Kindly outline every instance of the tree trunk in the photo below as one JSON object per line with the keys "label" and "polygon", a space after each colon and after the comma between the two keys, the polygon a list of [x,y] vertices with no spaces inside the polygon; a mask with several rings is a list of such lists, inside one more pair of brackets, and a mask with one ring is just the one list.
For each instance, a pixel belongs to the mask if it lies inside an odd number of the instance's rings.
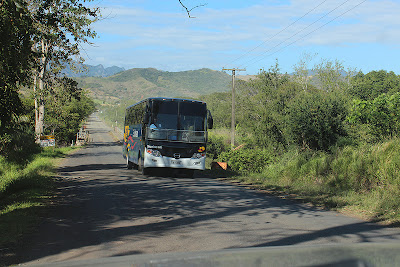
{"label": "tree trunk", "polygon": [[34,79],[35,104],[35,132],[37,141],[44,131],[44,123],[45,105],[44,100],[45,80],[44,82],[45,76],[47,63],[48,59],[47,57],[49,45],[42,38],[41,45],[42,55],[40,61],[40,67],[39,71],[36,71]]}

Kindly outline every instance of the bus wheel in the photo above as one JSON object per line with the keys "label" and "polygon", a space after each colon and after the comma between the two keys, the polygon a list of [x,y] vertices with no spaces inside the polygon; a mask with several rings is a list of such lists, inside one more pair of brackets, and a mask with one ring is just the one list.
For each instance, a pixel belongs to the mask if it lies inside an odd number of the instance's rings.
{"label": "bus wheel", "polygon": [[145,175],[147,174],[145,169],[143,165],[144,165],[144,160],[139,154],[138,161],[138,170],[141,174]]}
{"label": "bus wheel", "polygon": [[129,158],[127,155],[127,162],[126,165],[128,170],[129,168],[129,170],[133,168],[133,164],[130,160],[129,162]]}

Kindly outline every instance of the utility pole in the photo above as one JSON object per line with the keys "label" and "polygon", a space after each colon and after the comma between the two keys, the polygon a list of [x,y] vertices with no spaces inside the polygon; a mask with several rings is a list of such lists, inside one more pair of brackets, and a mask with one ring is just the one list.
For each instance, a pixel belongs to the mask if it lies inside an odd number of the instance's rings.
{"label": "utility pole", "polygon": [[232,149],[234,147],[235,131],[235,81],[236,71],[246,71],[246,69],[236,69],[238,68],[227,69],[224,68],[221,70],[226,71],[232,71],[232,102],[231,127],[231,145]]}

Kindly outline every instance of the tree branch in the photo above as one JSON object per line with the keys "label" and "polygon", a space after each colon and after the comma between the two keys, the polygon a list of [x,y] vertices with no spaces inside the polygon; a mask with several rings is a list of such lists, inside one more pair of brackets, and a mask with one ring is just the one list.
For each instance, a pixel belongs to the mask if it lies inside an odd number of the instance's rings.
{"label": "tree branch", "polygon": [[196,17],[192,17],[190,14],[190,12],[194,9],[200,7],[208,5],[206,4],[201,4],[194,7],[190,9],[183,4],[182,1],[183,0],[178,0],[181,5],[186,11],[189,18],[194,18]]}

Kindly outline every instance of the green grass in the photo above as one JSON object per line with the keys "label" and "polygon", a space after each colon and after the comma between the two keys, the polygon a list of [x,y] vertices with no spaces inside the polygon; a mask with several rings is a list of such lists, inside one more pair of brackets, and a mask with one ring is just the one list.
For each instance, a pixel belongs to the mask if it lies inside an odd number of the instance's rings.
{"label": "green grass", "polygon": [[0,247],[9,244],[17,242],[23,235],[32,231],[39,221],[41,212],[45,206],[49,204],[54,187],[53,177],[55,173],[55,166],[58,159],[66,156],[73,148],[56,148],[54,152],[52,148],[47,148],[38,154],[34,155],[31,161],[23,165],[9,162],[4,158],[0,156],[0,233]]}
{"label": "green grass", "polygon": [[275,193],[289,195],[300,200],[313,203],[319,206],[359,216],[368,220],[378,221],[390,224],[400,224],[400,139],[393,139],[379,144],[367,144],[358,147],[350,146],[339,148],[332,153],[322,152],[292,150],[281,156],[272,163],[265,167],[262,173],[240,175],[233,178],[246,183],[255,185],[259,188]]}

